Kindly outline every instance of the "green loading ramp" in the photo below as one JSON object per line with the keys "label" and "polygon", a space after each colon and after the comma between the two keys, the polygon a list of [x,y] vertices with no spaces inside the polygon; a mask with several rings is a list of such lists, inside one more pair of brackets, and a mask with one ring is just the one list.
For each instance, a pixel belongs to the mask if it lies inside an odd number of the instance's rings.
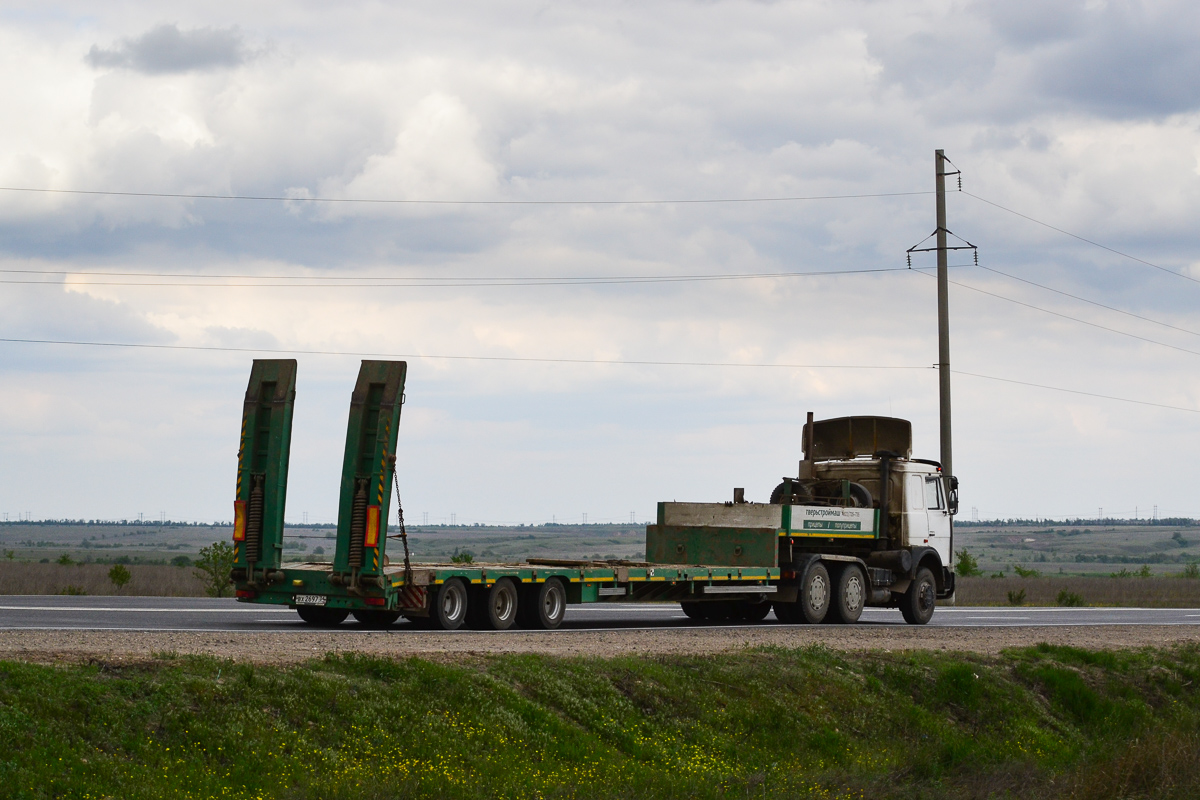
{"label": "green loading ramp", "polygon": [[340,494],[337,541],[331,580],[355,590],[364,585],[382,587],[387,535],[387,521],[395,463],[397,432],[403,402],[407,363],[400,361],[363,361],[351,400]]}
{"label": "green loading ramp", "polygon": [[270,360],[255,359],[244,402],[238,463],[234,526],[235,573],[251,584],[269,582],[267,573],[278,570],[281,564],[287,480],[297,365],[294,359]]}

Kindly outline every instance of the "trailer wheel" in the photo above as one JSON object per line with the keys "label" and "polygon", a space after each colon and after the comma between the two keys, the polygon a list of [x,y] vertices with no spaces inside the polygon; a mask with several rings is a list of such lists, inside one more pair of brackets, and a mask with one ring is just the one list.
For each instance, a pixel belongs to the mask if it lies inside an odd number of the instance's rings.
{"label": "trailer wheel", "polygon": [[746,622],[757,623],[763,621],[771,610],[772,604],[768,601],[764,600],[760,602],[745,601],[739,604],[737,610],[737,617]]}
{"label": "trailer wheel", "polygon": [[355,619],[365,627],[373,629],[384,629],[388,628],[398,620],[401,615],[399,611],[392,611],[367,609],[365,610],[354,610],[352,613]]}
{"label": "trailer wheel", "polygon": [[901,597],[899,604],[903,618],[908,624],[921,625],[928,623],[934,613],[936,602],[936,584],[933,574],[928,568],[923,567],[917,570],[916,577],[907,590]]}
{"label": "trailer wheel", "polygon": [[800,610],[805,622],[812,624],[818,624],[822,622],[829,610],[831,595],[831,584],[828,571],[822,563],[818,561],[811,564],[805,575],[801,588],[799,602]]}
{"label": "trailer wheel", "polygon": [[465,619],[468,606],[468,597],[466,587],[461,578],[451,578],[444,583],[430,599],[430,617],[431,627],[441,630],[455,630],[461,627]]}
{"label": "trailer wheel", "polygon": [[491,587],[480,589],[475,598],[483,603],[477,610],[476,615],[477,628],[499,630],[506,630],[513,626],[519,609],[518,592],[512,580],[508,578],[498,579]]}
{"label": "trailer wheel", "polygon": [[688,618],[695,620],[702,620],[706,618],[701,603],[693,601],[680,602],[681,609]]}
{"label": "trailer wheel", "polygon": [[296,611],[305,623],[318,627],[334,627],[342,623],[350,612],[345,609],[330,608],[307,606],[297,606]]}
{"label": "trailer wheel", "polygon": [[864,606],[867,593],[866,580],[861,568],[854,564],[846,564],[832,575],[835,590],[825,622],[841,624],[853,624],[859,620]]}
{"label": "trailer wheel", "polygon": [[561,580],[557,578],[551,578],[542,583],[525,586],[518,610],[520,624],[522,628],[549,630],[558,628],[564,619],[566,607],[566,591]]}

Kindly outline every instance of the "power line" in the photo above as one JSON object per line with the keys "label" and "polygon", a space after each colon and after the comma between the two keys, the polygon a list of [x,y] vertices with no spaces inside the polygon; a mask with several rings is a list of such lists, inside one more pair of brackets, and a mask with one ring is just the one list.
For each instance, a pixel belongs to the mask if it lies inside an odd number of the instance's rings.
{"label": "power line", "polygon": [[955,374],[977,378],[1073,394],[1122,402],[1200,414],[1200,410],[1126,398],[1058,387],[1035,383],[956,370],[950,370]]}
{"label": "power line", "polygon": [[[250,353],[281,355],[319,355],[382,358],[417,358],[450,360],[638,366],[684,366],[762,368],[886,370],[932,370],[930,366],[880,365],[781,364],[722,362],[705,362],[547,358],[377,353],[337,351],[175,345],[10,338],[0,338],[3,343],[38,344],[124,348]],[[1077,390],[969,372],[954,370],[956,374],[972,377],[1116,401],[1195,413],[1199,410]]]}
{"label": "power line", "polygon": [[411,205],[660,205],[760,203],[899,197],[925,195],[933,193],[928,191],[870,193],[839,195],[682,199],[616,200],[473,200],[451,199],[390,199],[368,198],[293,197],[277,195],[236,195],[59,189],[20,187],[0,187],[0,191],[94,196],[249,201],[279,201],[307,203]]}
{"label": "power line", "polygon": [[[801,272],[668,276],[644,276],[523,278],[377,278],[227,275],[210,277],[215,279],[336,281],[340,283],[221,283],[209,281],[200,283],[135,281],[88,281],[72,284],[58,281],[0,279],[0,285],[44,285],[58,287],[66,285],[91,286],[145,286],[149,287],[318,288],[441,288],[491,286],[613,285],[700,282],[867,274],[907,271],[902,267],[848,270]],[[113,273],[64,271],[0,270],[0,273],[14,273],[77,276],[126,276],[206,278],[211,276],[161,273]],[[373,280],[389,281],[384,283],[366,283]]]}
{"label": "power line", "polygon": [[1032,286],[1118,313],[1192,335],[1200,336],[1200,332],[1190,330],[1114,307],[1085,298],[1041,284],[982,265],[977,265],[979,268],[1013,280],[1028,284]]}
{"label": "power line", "polygon": [[929,366],[803,364],[638,360],[608,359],[546,358],[494,356],[479,356],[384,353],[291,349],[248,348],[212,346],[106,342],[12,338],[0,338],[0,342],[9,343],[40,344],[122,348],[274,354],[283,355],[318,355],[381,358],[415,358],[449,360],[607,365],[636,366],[684,366],[762,368],[815,369],[906,370],[929,370]]}
{"label": "power line", "polygon": [[964,194],[989,205],[1075,239],[1172,275],[1200,284],[1200,280],[1185,274],[1153,263],[1068,231],[981,197],[965,191],[959,190]]}
{"label": "power line", "polygon": [[[1200,351],[1195,351],[1137,335],[1068,315],[998,294],[966,284],[952,280],[948,282],[959,287],[1034,310],[1092,327],[1163,347],[1186,353],[1200,356]],[[914,269],[913,272],[932,277],[920,269]]]}

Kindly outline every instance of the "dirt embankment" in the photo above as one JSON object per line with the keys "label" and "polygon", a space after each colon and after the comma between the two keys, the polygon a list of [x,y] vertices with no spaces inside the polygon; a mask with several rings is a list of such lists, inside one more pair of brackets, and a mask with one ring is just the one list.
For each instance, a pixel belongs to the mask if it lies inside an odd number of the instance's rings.
{"label": "dirt embankment", "polygon": [[172,655],[203,655],[262,663],[293,663],[318,657],[330,652],[352,652],[395,658],[418,656],[440,660],[455,660],[496,653],[540,653],[568,657],[667,654],[710,654],[759,646],[799,647],[816,644],[844,650],[945,650],[992,654],[1006,648],[1030,646],[1043,642],[1092,649],[1160,647],[1183,643],[1200,643],[1200,626],[1111,626],[952,628],[875,627],[866,625],[851,627],[698,628],[618,631],[488,632],[376,632],[346,631],[237,634],[213,632],[49,631],[0,631],[0,659],[39,662],[137,661]]}

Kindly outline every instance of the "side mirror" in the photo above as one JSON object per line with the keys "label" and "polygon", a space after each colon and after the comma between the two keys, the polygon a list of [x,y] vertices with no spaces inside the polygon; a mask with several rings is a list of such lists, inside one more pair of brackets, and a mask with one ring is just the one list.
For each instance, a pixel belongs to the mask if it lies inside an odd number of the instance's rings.
{"label": "side mirror", "polygon": [[959,508],[959,482],[957,476],[950,476],[947,478],[948,488],[948,509],[951,516],[957,515]]}

